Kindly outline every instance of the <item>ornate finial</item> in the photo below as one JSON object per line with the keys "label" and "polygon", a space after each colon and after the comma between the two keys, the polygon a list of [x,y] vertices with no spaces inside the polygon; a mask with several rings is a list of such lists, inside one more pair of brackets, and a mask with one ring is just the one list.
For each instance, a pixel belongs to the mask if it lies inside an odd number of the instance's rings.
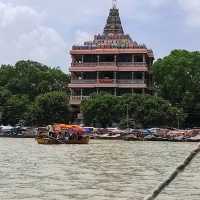
{"label": "ornate finial", "polygon": [[115,8],[116,10],[117,6],[117,0],[112,0],[113,2],[113,8]]}

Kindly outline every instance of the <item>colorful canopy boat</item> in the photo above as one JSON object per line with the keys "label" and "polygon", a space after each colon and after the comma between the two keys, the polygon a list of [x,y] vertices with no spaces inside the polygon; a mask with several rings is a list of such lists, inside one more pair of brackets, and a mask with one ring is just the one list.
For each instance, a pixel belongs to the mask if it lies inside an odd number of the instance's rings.
{"label": "colorful canopy boat", "polygon": [[49,125],[48,127],[44,128],[38,128],[37,137],[36,135],[36,140],[38,143],[39,144],[49,145],[58,144],[88,144],[90,139],[90,137],[84,133],[84,129],[79,126],[75,125],[57,124],[53,124],[55,125]]}

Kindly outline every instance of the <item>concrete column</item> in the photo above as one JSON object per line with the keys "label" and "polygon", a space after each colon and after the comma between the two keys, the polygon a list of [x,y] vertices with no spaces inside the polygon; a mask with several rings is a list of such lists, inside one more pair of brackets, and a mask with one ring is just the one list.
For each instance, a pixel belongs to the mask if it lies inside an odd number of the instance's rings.
{"label": "concrete column", "polygon": [[114,95],[117,96],[117,88],[114,88]]}
{"label": "concrete column", "polygon": [[143,63],[145,63],[146,62],[145,55],[144,53],[143,55]]}
{"label": "concrete column", "polygon": [[99,83],[99,72],[97,72],[97,83]]}
{"label": "concrete column", "polygon": [[99,93],[99,88],[97,88],[97,96]]}
{"label": "concrete column", "polygon": [[132,54],[132,63],[136,62],[135,61],[135,56],[136,55]]}
{"label": "concrete column", "polygon": [[117,63],[117,55],[114,55],[114,62]]}
{"label": "concrete column", "polygon": [[83,72],[81,72],[81,79],[83,79]]}
{"label": "concrete column", "polygon": [[134,88],[130,89],[132,90],[132,96],[134,93]]}
{"label": "concrete column", "polygon": [[134,82],[134,72],[132,72],[132,82]]}
{"label": "concrete column", "polygon": [[72,66],[75,62],[75,59],[73,55],[72,58]]}
{"label": "concrete column", "polygon": [[142,94],[145,94],[145,89],[143,87],[142,92]]}
{"label": "concrete column", "polygon": [[145,72],[143,72],[142,77],[143,82],[145,82]]}
{"label": "concrete column", "polygon": [[117,72],[114,72],[113,77],[115,85],[117,81],[116,82],[117,76]]}
{"label": "concrete column", "polygon": [[97,56],[97,65],[99,65],[100,60],[100,56],[98,54]]}
{"label": "concrete column", "polygon": [[83,64],[84,60],[84,55],[82,55],[81,57],[81,61]]}
{"label": "concrete column", "polygon": [[83,97],[83,89],[81,87],[81,101]]}

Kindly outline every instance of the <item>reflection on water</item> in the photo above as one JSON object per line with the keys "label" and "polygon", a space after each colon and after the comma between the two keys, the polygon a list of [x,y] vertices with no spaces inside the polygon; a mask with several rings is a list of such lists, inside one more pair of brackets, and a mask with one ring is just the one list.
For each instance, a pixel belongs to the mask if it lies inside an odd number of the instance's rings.
{"label": "reflection on water", "polygon": [[[170,173],[185,157],[197,144],[187,143],[137,142],[113,141],[91,141],[91,145],[75,145],[47,146],[39,145],[32,139],[12,139],[2,138],[0,141],[0,200],[20,200],[24,199],[37,200],[105,200],[113,199],[116,200],[141,200],[161,181],[167,177]],[[158,199],[161,200],[200,200],[200,155],[189,168],[175,181],[170,186]]]}

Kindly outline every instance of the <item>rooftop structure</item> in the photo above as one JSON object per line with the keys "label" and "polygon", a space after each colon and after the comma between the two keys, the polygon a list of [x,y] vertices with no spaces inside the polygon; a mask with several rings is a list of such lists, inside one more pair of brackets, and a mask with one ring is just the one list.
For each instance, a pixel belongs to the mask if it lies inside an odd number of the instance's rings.
{"label": "rooftop structure", "polygon": [[102,34],[95,35],[93,41],[86,41],[83,45],[73,46],[71,51],[72,61],[70,69],[71,75],[71,83],[68,85],[71,90],[71,95],[70,104],[73,106],[79,106],[82,100],[90,97],[90,95],[105,92],[118,96],[121,96],[125,94],[142,93],[152,93],[152,73],[151,68],[154,58],[153,51],[149,49],[143,44],[139,44],[135,41],[127,34],[124,33],[118,9],[114,1],[113,6],[110,10],[108,18]]}

